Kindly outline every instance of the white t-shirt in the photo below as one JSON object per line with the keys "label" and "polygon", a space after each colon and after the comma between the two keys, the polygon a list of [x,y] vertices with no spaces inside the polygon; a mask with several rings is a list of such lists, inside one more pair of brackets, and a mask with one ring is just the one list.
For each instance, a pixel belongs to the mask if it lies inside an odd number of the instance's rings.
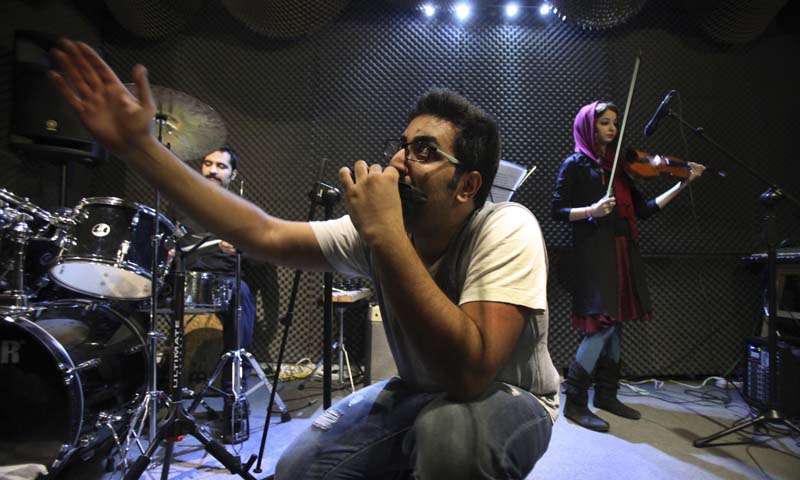
{"label": "white t-shirt", "polygon": [[[459,235],[452,241],[446,253],[429,268],[429,272],[443,292],[457,305],[477,301],[501,302],[528,307],[532,312],[508,361],[499,370],[495,379],[528,390],[539,398],[554,420],[557,414],[559,377],[547,349],[548,314],[546,293],[547,277],[547,257],[541,230],[533,214],[522,205],[512,202],[488,203],[470,218]],[[401,378],[416,388],[426,391],[443,390],[424,367],[414,345],[404,333],[401,320],[395,316],[391,305],[381,289],[380,271],[373,270],[370,252],[353,225],[348,215],[334,220],[310,223],[328,263],[337,271],[349,275],[370,277],[376,285],[385,331]]]}

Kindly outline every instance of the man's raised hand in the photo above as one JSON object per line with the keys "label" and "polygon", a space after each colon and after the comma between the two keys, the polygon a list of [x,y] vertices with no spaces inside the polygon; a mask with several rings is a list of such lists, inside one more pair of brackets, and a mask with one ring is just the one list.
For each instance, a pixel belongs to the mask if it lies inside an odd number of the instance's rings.
{"label": "man's raised hand", "polygon": [[78,114],[81,120],[94,137],[114,154],[123,158],[142,147],[147,141],[151,141],[155,109],[145,67],[141,65],[135,65],[133,73],[137,92],[135,96],[129,92],[109,66],[97,54],[93,49],[84,43],[64,39],[60,43],[60,47],[53,50],[51,54],[62,69],[64,74],[50,70],[49,75],[59,92]]}

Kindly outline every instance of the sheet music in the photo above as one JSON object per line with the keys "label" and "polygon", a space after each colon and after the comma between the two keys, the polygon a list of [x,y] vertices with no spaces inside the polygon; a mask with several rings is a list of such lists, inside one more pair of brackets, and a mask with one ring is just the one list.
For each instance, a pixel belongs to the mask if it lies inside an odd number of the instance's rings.
{"label": "sheet music", "polygon": [[522,166],[515,163],[504,160],[500,160],[497,173],[491,190],[489,200],[494,203],[509,201],[515,192],[526,178],[536,169],[535,165],[529,172]]}

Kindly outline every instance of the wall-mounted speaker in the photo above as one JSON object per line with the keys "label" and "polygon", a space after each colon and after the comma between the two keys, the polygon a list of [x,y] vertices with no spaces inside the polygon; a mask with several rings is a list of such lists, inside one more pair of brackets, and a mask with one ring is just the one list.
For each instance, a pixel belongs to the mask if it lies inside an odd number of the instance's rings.
{"label": "wall-mounted speaker", "polygon": [[27,158],[51,161],[55,163],[78,161],[91,164],[103,160],[107,157],[105,149],[100,146],[83,126],[78,116],[61,96],[47,76],[47,72],[55,67],[48,52],[58,44],[56,38],[47,34],[21,30],[15,32],[14,49],[12,119],[11,124],[10,147]]}

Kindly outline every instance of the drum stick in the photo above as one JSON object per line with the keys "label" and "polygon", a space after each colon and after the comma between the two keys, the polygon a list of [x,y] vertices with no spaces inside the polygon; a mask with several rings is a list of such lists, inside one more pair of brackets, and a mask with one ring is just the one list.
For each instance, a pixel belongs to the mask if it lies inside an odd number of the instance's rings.
{"label": "drum stick", "polygon": [[206,251],[210,249],[219,245],[221,241],[220,239],[213,240],[207,241],[203,243],[198,246],[196,244],[181,248],[181,251],[186,252],[201,252]]}

